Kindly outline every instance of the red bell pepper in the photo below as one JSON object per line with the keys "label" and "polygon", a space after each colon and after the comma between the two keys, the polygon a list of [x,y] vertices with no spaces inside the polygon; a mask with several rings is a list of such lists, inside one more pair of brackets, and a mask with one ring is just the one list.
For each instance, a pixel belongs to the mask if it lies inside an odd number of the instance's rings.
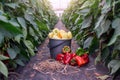
{"label": "red bell pepper", "polygon": [[78,66],[81,66],[85,64],[86,63],[84,59],[82,57],[78,56],[75,57],[75,58],[77,62]]}
{"label": "red bell pepper", "polygon": [[70,62],[70,65],[74,66],[77,65],[77,61],[76,61],[75,57],[73,57]]}
{"label": "red bell pepper", "polygon": [[63,63],[63,60],[64,56],[61,52],[60,54],[57,54],[56,59],[58,61]]}
{"label": "red bell pepper", "polygon": [[86,52],[85,54],[81,55],[81,56],[87,64],[89,62],[89,58],[87,53]]}
{"label": "red bell pepper", "polygon": [[71,54],[69,53],[65,53],[64,58],[63,62],[64,60],[64,64],[69,64],[69,63],[71,59]]}
{"label": "red bell pepper", "polygon": [[75,53],[71,53],[71,59],[75,56],[77,55]]}

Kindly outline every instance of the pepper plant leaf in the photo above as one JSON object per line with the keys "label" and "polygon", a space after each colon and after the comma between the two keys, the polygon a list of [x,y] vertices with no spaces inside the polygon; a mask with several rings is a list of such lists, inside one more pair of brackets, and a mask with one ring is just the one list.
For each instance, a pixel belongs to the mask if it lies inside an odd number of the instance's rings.
{"label": "pepper plant leaf", "polygon": [[1,61],[0,62],[0,71],[4,76],[8,77],[8,70],[5,64]]}
{"label": "pepper plant leaf", "polygon": [[17,17],[17,19],[20,25],[25,29],[26,29],[26,23],[24,19],[25,18],[19,17]]}
{"label": "pepper plant leaf", "polygon": [[24,43],[28,49],[31,55],[34,56],[35,54],[33,49],[34,47],[31,41],[27,40],[24,40]]}
{"label": "pepper plant leaf", "polygon": [[4,36],[0,31],[0,45],[4,40]]}
{"label": "pepper plant leaf", "polygon": [[0,54],[0,60],[6,60],[10,58]]}
{"label": "pepper plant leaf", "polygon": [[92,21],[92,16],[88,16],[90,17],[87,17],[83,20],[81,29],[87,28],[91,26],[90,25]]}
{"label": "pepper plant leaf", "polygon": [[7,48],[7,51],[11,59],[15,59],[17,55],[16,51],[12,48]]}
{"label": "pepper plant leaf", "polygon": [[120,69],[120,61],[118,60],[113,60],[109,62],[108,67],[111,71],[111,74],[113,74],[118,70]]}
{"label": "pepper plant leaf", "polygon": [[84,44],[83,48],[89,48],[92,42],[93,38],[94,37],[89,37],[84,41]]}
{"label": "pepper plant leaf", "polygon": [[[100,37],[103,33],[107,32],[110,26],[111,22],[110,20],[106,20],[101,18],[99,25],[99,27],[98,25],[95,29],[97,33],[98,37],[99,39]],[[101,20],[102,20],[102,21],[101,22]]]}
{"label": "pepper plant leaf", "polygon": [[14,9],[20,6],[16,3],[6,3],[5,5],[9,7]]}
{"label": "pepper plant leaf", "polygon": [[48,31],[49,29],[49,27],[45,24],[44,23],[39,21],[40,20],[36,20],[36,22],[40,30],[44,30]]}
{"label": "pepper plant leaf", "polygon": [[120,19],[116,19],[116,20],[113,21],[112,25],[113,29],[114,27],[115,29],[114,33],[109,43],[108,42],[108,46],[113,45],[111,44],[115,43],[115,41],[116,41],[118,36],[120,36],[120,25],[119,27],[120,23],[120,20],[119,22]]}
{"label": "pepper plant leaf", "polygon": [[21,34],[22,33],[20,29],[17,27],[12,25],[12,24],[1,21],[0,22],[0,27],[3,28],[8,31],[14,35]]}

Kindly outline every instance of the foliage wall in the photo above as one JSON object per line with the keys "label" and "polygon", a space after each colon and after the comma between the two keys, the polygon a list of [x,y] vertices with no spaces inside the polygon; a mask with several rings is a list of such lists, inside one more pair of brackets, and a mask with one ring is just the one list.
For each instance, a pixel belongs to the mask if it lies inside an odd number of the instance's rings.
{"label": "foliage wall", "polygon": [[24,66],[27,61],[29,61],[30,57],[35,55],[36,50],[37,52],[37,47],[44,41],[47,36],[48,33],[53,27],[57,21],[57,18],[54,12],[53,11],[49,1],[47,0],[3,0],[1,1],[0,2],[0,71],[3,75],[7,77],[8,76],[8,72],[7,67],[11,68],[15,68],[19,65]]}
{"label": "foliage wall", "polygon": [[95,64],[100,63],[102,63],[108,67],[110,71],[110,74],[115,75],[119,74],[120,68],[120,7],[120,0],[71,0],[70,4],[66,10],[65,10],[63,15],[62,16],[62,20],[67,27],[72,31],[75,40],[76,39],[78,41],[79,45],[85,49],[88,49],[90,54],[94,54],[97,52],[98,54],[95,60]]}

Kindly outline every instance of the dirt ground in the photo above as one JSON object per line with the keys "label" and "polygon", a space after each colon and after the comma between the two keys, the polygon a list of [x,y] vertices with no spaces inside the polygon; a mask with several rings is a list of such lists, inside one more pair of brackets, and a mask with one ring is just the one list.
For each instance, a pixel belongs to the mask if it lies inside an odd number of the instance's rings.
{"label": "dirt ground", "polygon": [[[50,54],[50,52],[48,46],[49,40],[47,37],[46,39],[42,45],[40,45],[38,53],[33,57],[32,57],[30,61],[23,69],[24,70],[19,70],[19,78],[16,80],[101,80],[98,78],[102,76],[102,78],[107,77],[109,77],[105,80],[112,80],[112,77],[107,75],[108,73],[106,72],[108,72],[106,68],[100,64],[96,65],[94,65],[94,56],[89,56],[90,60],[91,61],[87,64],[81,67],[66,65],[62,64],[58,62],[53,59],[51,59]],[[55,28],[67,30],[65,31],[68,31],[65,27],[61,21],[57,21],[59,22],[55,25]],[[80,46],[78,46],[76,41],[72,40],[72,45],[71,47],[73,52],[75,52],[75,50]]]}

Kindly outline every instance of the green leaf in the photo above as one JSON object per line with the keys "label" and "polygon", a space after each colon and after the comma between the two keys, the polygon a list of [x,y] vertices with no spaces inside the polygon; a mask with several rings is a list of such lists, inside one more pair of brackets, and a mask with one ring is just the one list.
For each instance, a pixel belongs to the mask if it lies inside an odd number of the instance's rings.
{"label": "green leaf", "polygon": [[0,32],[3,37],[4,35],[4,39],[5,37],[9,38],[13,38],[14,35],[13,35],[8,31],[1,27],[0,28]]}
{"label": "green leaf", "polygon": [[7,18],[5,16],[1,15],[0,16],[0,20],[4,22],[8,22]]}
{"label": "green leaf", "polygon": [[78,17],[75,22],[75,25],[81,25],[81,24],[83,20],[81,17]]}
{"label": "green leaf", "polygon": [[36,24],[34,20],[34,17],[30,14],[29,14],[26,12],[24,16],[26,20],[30,22],[33,26],[36,26]]}
{"label": "green leaf", "polygon": [[87,28],[91,26],[90,25],[92,21],[92,16],[89,16],[88,18],[88,16],[83,20],[81,29]]}
{"label": "green leaf", "polygon": [[23,34],[25,40],[27,37],[27,33],[28,35],[27,29],[24,29],[22,30]]}
{"label": "green leaf", "polygon": [[15,19],[10,19],[12,20],[7,21],[14,26],[19,27],[20,26]]}
{"label": "green leaf", "polygon": [[120,26],[120,18],[115,18],[117,19],[113,20],[112,24],[112,28],[116,29],[116,28]]}
{"label": "green leaf", "polygon": [[22,61],[23,60],[17,59],[16,58],[15,62],[20,65],[22,66],[26,66],[25,65]]}
{"label": "green leaf", "polygon": [[1,61],[0,62],[0,71],[4,76],[8,77],[8,70],[4,63]]}
{"label": "green leaf", "polygon": [[[120,34],[119,32],[118,34],[118,31],[114,33],[109,43],[108,42],[108,46],[109,46],[113,44],[114,44],[117,39],[117,38]],[[120,33],[120,30],[119,31]]]}
{"label": "green leaf", "polygon": [[15,40],[19,43],[20,43],[20,41],[23,36],[24,35],[18,34],[20,35],[15,36]]}
{"label": "green leaf", "polygon": [[96,49],[100,48],[99,47],[99,40],[95,37],[94,37],[91,44],[89,48],[89,54],[94,54]]}
{"label": "green leaf", "polygon": [[94,29],[96,29],[100,26],[102,22],[105,17],[105,15],[101,15],[98,20],[96,24]]}
{"label": "green leaf", "polygon": [[49,29],[47,25],[42,22],[38,21],[37,19],[36,22],[40,30],[43,30],[48,31]]}
{"label": "green leaf", "polygon": [[[22,27],[23,29],[22,30],[24,38],[25,40],[27,36],[27,25],[24,18],[20,17],[17,17],[18,24],[19,23]],[[17,39],[20,40],[18,38],[20,38],[20,34],[18,37],[17,35]]]}
{"label": "green leaf", "polygon": [[79,8],[81,9],[85,8],[91,5],[91,1],[87,1]]}
{"label": "green leaf", "polygon": [[109,70],[110,69],[114,67],[115,65],[116,64],[120,61],[118,60],[111,60],[108,65]]}
{"label": "green leaf", "polygon": [[75,35],[75,39],[78,40],[80,40],[82,37],[81,33],[83,32],[79,32],[79,33]]}
{"label": "green leaf", "polygon": [[76,19],[74,24],[77,25],[78,21],[81,20],[80,15],[76,18]]}
{"label": "green leaf", "polygon": [[79,16],[79,14],[75,14],[68,19],[73,21],[70,22],[76,23],[75,22],[76,20]]}
{"label": "green leaf", "polygon": [[94,29],[98,32],[97,33],[99,39],[100,37],[103,33],[107,32],[110,27],[111,22],[112,21],[108,20],[103,19],[97,28]]}
{"label": "green leaf", "polygon": [[99,53],[97,57],[95,59],[95,65],[101,61],[101,54]]}
{"label": "green leaf", "polygon": [[10,58],[0,54],[0,60],[6,60]]}
{"label": "green leaf", "polygon": [[[119,27],[116,27],[113,35],[112,38],[111,37],[109,44],[108,42],[108,46],[109,46],[115,43],[118,37],[119,35],[120,37],[120,28],[119,24],[117,24],[115,25]],[[115,26],[114,25],[114,27],[115,27]]]}
{"label": "green leaf", "polygon": [[94,37],[89,37],[84,41],[84,44],[83,48],[89,48],[92,42],[93,38]]}
{"label": "green leaf", "polygon": [[102,12],[100,13],[104,14],[108,13],[111,9],[111,0],[109,0],[110,2],[105,3],[102,9]]}
{"label": "green leaf", "polygon": [[7,51],[11,59],[12,59],[16,58],[17,54],[15,50],[11,48],[7,48]]}
{"label": "green leaf", "polygon": [[76,51],[76,55],[79,55],[80,56],[84,54],[85,53],[89,53],[87,51],[82,48],[79,47]]}
{"label": "green leaf", "polygon": [[114,45],[114,50],[120,50],[120,37],[118,37]]}
{"label": "green leaf", "polygon": [[90,11],[90,9],[88,8],[84,8],[86,9],[83,9],[76,13],[79,14],[86,16]]}
{"label": "green leaf", "polygon": [[113,74],[119,70],[120,68],[120,60],[112,69],[111,74]]}
{"label": "green leaf", "polygon": [[24,43],[28,49],[31,55],[34,56],[35,55],[34,51],[33,47],[34,49],[34,47],[31,41],[27,40],[24,40]]}
{"label": "green leaf", "polygon": [[[99,3],[102,1],[98,0],[94,0],[94,2],[92,6],[91,7],[92,11],[91,9],[92,15],[94,15],[94,19],[98,18],[98,14],[99,15],[101,10],[100,6],[97,6],[101,4]],[[91,13],[90,14],[91,16]]]}
{"label": "green leaf", "polygon": [[114,60],[110,61],[110,63],[108,65],[109,70],[111,67],[111,74],[113,74],[119,70],[120,68],[120,60]]}
{"label": "green leaf", "polygon": [[29,29],[30,35],[35,36],[36,36],[34,30],[30,27]]}
{"label": "green leaf", "polygon": [[11,8],[15,9],[16,8],[20,6],[16,3],[6,3],[5,5],[10,7]]}
{"label": "green leaf", "polygon": [[15,46],[13,43],[14,47],[13,45],[12,47],[15,51],[18,55],[20,53],[20,49],[18,45]]}
{"label": "green leaf", "polygon": [[73,26],[71,30],[74,31],[77,29],[77,26],[74,27]]}
{"label": "green leaf", "polygon": [[0,45],[4,40],[4,36],[0,31]]}
{"label": "green leaf", "polygon": [[101,57],[104,62],[106,62],[104,61],[108,58],[106,57],[109,57],[110,52],[108,48],[109,47],[107,47],[103,49],[102,52]]}
{"label": "green leaf", "polygon": [[0,3],[0,15],[3,14],[3,5],[4,4]]}
{"label": "green leaf", "polygon": [[1,21],[0,22],[0,28],[3,28],[11,33],[15,35],[20,34],[22,33],[20,29],[17,27],[9,23],[8,23]]}
{"label": "green leaf", "polygon": [[19,17],[17,17],[17,19],[20,25],[25,29],[26,29],[26,23],[24,19],[25,18]]}

